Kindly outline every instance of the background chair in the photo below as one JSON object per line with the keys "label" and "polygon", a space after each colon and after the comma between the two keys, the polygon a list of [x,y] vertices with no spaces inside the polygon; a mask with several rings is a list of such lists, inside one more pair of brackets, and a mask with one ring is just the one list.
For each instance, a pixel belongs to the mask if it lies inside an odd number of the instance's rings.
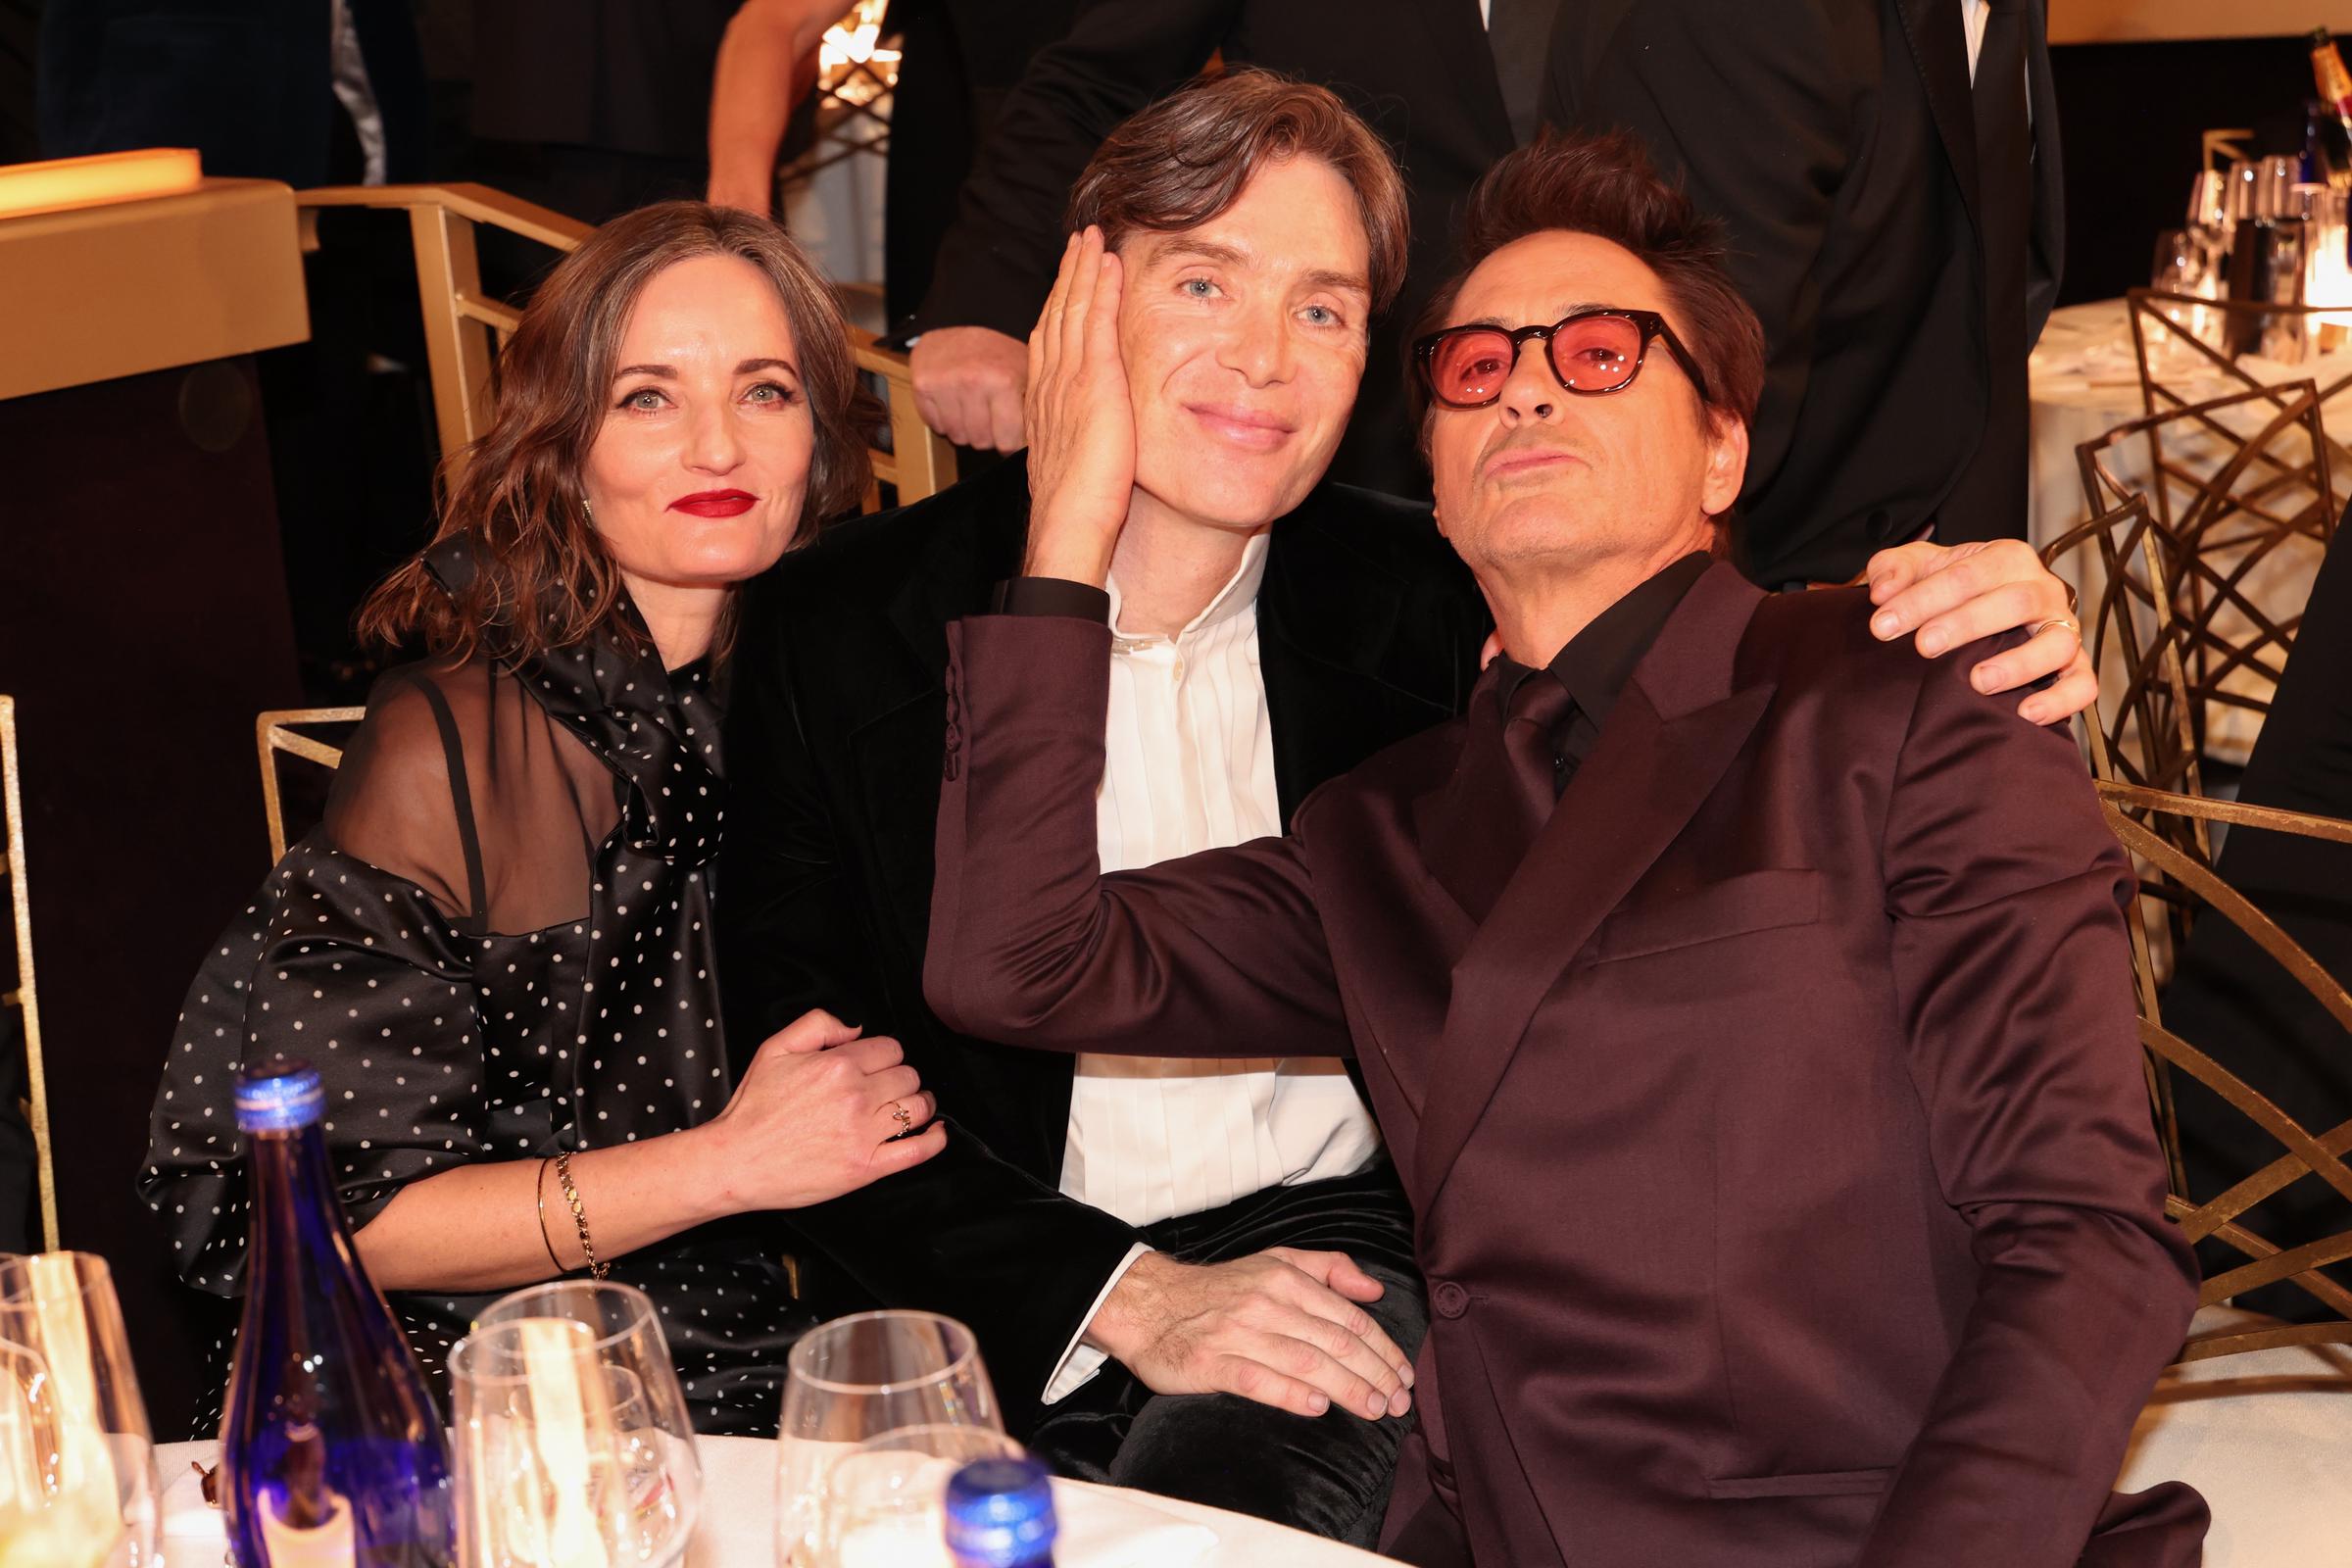
{"label": "background chair", "polygon": [[24,816],[21,797],[20,757],[14,698],[0,695],[0,812],[5,818],[4,854],[0,854],[0,893],[13,916],[15,965],[14,984],[0,993],[0,1013],[14,1013],[26,1066],[25,1094],[21,1109],[32,1138],[42,1248],[53,1250],[61,1245],[43,1061],[25,858]]}
{"label": "background chair", "polygon": [[2278,1147],[2275,1158],[2232,1175],[2226,1190],[2190,1194],[2180,1175],[2178,1125],[2169,1102],[2160,1108],[2176,1188],[2166,1205],[2192,1242],[2218,1241],[2245,1261],[2208,1274],[2200,1293],[2200,1306],[2215,1306],[2261,1287],[2285,1282],[2318,1301],[2328,1313],[2323,1321],[2298,1323],[2239,1319],[2192,1332],[2181,1361],[2293,1345],[2352,1345],[2352,1292],[2318,1271],[2352,1257],[2352,1229],[2284,1247],[2262,1235],[2261,1206],[2297,1182],[2323,1182],[2352,1207],[2352,1119],[2317,1131],[2303,1126],[2230,1069],[2231,1044],[2226,1038],[2191,1042],[2166,1027],[2149,927],[2171,920],[2170,904],[2194,900],[2203,918],[2229,920],[2322,1005],[2344,1031],[2343,1048],[2352,1051],[2352,996],[2266,915],[2218,876],[2209,862],[2146,824],[2154,816],[2188,816],[2352,844],[2352,822],[2100,781],[2098,788],[2109,825],[2142,871],[2141,917],[2131,926],[2141,1040],[2151,1058],[2204,1086]]}
{"label": "background chair", "polygon": [[[341,765],[343,744],[366,713],[364,706],[264,711],[256,717],[256,736],[271,864],[283,856],[290,837],[287,827],[289,798],[299,803],[302,830],[315,823],[323,806],[323,781],[316,771],[291,787],[281,770],[288,761],[302,761],[330,773]],[[325,729],[324,736],[305,732]]]}
{"label": "background chair", "polygon": [[2198,753],[2209,761],[2242,763],[2270,705],[2301,618],[2301,607],[2338,516],[2329,445],[2319,413],[2319,391],[2307,380],[2288,387],[2244,391],[2131,420],[2077,449],[2083,491],[2094,514],[2141,496],[2152,523],[2190,702],[2187,715]]}

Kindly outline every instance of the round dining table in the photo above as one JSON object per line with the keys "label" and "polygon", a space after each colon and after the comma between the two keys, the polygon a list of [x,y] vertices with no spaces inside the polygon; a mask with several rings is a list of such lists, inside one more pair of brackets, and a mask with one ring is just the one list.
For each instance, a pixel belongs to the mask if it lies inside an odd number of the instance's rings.
{"label": "round dining table", "polygon": [[[1056,1479],[1054,1485],[1060,1533],[1055,1551],[1056,1568],[1358,1568],[1389,1559],[1244,1515],[1136,1491]],[[703,1470],[702,1514],[683,1568],[775,1568],[776,1444],[772,1440],[704,1436],[696,1444]],[[156,1452],[163,1490],[162,1568],[214,1568],[226,1560],[221,1514],[202,1498],[198,1469],[218,1462],[218,1443],[160,1444]]]}

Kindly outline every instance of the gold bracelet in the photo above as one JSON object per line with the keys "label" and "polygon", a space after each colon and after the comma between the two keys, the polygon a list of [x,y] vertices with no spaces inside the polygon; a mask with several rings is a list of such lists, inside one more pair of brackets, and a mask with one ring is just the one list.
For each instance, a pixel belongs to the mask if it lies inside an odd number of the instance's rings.
{"label": "gold bracelet", "polygon": [[553,1160],[544,1157],[540,1162],[535,1182],[535,1189],[537,1203],[538,1230],[550,1260],[558,1277],[567,1272],[555,1251],[547,1230],[544,1190],[546,1173]]}
{"label": "gold bracelet", "polygon": [[585,1268],[592,1278],[602,1280],[608,1276],[609,1266],[599,1262],[596,1256],[581,1199],[571,1177],[568,1166],[570,1151],[564,1151],[554,1157],[559,1180],[574,1218],[577,1236],[585,1260]]}

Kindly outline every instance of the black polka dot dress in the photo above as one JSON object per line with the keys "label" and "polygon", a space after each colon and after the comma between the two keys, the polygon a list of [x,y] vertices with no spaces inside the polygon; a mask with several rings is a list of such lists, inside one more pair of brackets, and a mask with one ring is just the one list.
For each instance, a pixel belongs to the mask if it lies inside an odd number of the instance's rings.
{"label": "black polka dot dress", "polygon": [[[665,672],[642,636],[643,654],[596,641],[516,665],[483,662],[397,670],[379,683],[319,829],[289,849],[255,901],[216,942],[182,1010],[154,1109],[142,1195],[167,1225],[174,1267],[192,1287],[226,1298],[241,1292],[247,1193],[231,1101],[240,1061],[281,1053],[313,1060],[327,1090],[326,1145],[355,1230],[408,1183],[465,1163],[531,1159],[659,1136],[713,1117],[730,1095],[712,956],[710,874],[723,817],[717,709],[702,668]],[[793,1298],[776,1240],[754,1217],[700,1228],[612,1261],[612,1277],[645,1289],[657,1306],[700,1431],[772,1434],[787,1349],[810,1318]],[[496,1294],[398,1293],[389,1298],[435,1389],[446,1398],[445,1354]],[[196,1434],[217,1432],[231,1348],[218,1345]],[[549,1220],[569,1226],[550,1181]],[[434,563],[446,580],[466,566],[446,557]]]}

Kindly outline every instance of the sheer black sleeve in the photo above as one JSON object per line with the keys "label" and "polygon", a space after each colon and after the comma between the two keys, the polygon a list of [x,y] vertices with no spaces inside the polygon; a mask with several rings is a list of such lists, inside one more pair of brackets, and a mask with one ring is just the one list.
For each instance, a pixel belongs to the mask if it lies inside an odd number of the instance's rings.
{"label": "sheer black sleeve", "polygon": [[[242,1282],[245,1192],[232,1093],[240,1064],[276,1053],[306,1057],[321,1071],[329,1102],[324,1130],[342,1198],[355,1225],[367,1222],[405,1183],[488,1153],[484,1054],[474,980],[467,871],[441,728],[424,691],[406,682],[380,691],[337,779],[324,825],[289,849],[252,903],[217,940],[184,1003],[152,1116],[149,1159],[138,1188],[170,1229],[174,1266],[193,1287],[233,1296]],[[336,844],[337,832],[351,832],[368,858]]]}

